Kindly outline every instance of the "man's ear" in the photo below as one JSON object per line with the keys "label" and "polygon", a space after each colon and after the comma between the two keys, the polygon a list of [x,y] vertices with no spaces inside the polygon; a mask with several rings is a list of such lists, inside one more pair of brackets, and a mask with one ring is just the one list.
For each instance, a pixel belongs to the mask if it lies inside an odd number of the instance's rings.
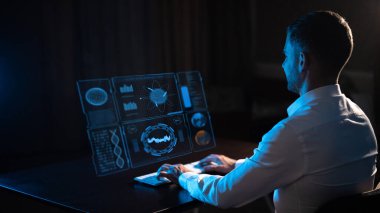
{"label": "man's ear", "polygon": [[309,68],[309,64],[310,64],[309,58],[307,53],[301,51],[299,54],[299,58],[298,69],[300,73],[304,72]]}

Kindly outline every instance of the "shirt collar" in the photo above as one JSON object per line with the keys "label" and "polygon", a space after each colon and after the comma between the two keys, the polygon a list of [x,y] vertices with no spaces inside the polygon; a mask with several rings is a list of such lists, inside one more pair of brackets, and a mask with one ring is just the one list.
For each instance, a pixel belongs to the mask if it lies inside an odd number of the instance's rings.
{"label": "shirt collar", "polygon": [[289,116],[293,115],[298,109],[316,99],[324,97],[330,97],[342,95],[339,84],[335,84],[333,85],[329,85],[317,88],[310,91],[301,96],[288,107],[287,111]]}

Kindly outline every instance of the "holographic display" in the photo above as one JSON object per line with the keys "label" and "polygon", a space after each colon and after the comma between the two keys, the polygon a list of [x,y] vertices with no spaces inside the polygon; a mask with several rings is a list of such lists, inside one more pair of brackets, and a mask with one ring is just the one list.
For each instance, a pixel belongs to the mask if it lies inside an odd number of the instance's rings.
{"label": "holographic display", "polygon": [[107,101],[108,100],[108,96],[107,92],[103,89],[98,87],[95,87],[88,89],[85,95],[86,101],[90,104],[94,106],[100,106],[104,105]]}
{"label": "holographic display", "polygon": [[112,99],[112,93],[110,81],[107,79],[97,79],[95,80],[82,80],[77,82],[77,85],[82,105],[83,112],[86,115],[88,128],[92,128],[112,125],[118,124],[117,114],[114,103]]}
{"label": "holographic display", "polygon": [[161,116],[182,111],[181,104],[179,98],[179,94],[177,88],[175,73],[169,73],[167,74],[136,76],[116,77],[112,78],[113,85],[116,89],[115,90],[116,101],[120,110],[118,111],[122,122],[127,122],[138,119],[147,119],[158,116]]}
{"label": "holographic display", "polygon": [[131,161],[132,167],[137,167],[161,161],[174,157],[187,154],[191,152],[191,144],[188,135],[187,125],[183,114],[178,114],[139,122],[126,124],[124,125],[124,129],[127,141],[127,144]]}
{"label": "holographic display", "polygon": [[215,146],[214,136],[213,133],[210,116],[207,110],[203,110],[205,111],[199,111],[186,113],[187,118],[190,122],[189,128],[190,134],[190,139],[192,143],[193,147],[192,146],[193,151],[200,151],[204,150],[209,149]]}
{"label": "holographic display", "polygon": [[191,119],[191,123],[194,127],[199,128],[201,128],[205,126],[207,122],[207,118],[202,113],[198,112],[197,112],[193,114],[192,113]]}
{"label": "holographic display", "polygon": [[122,140],[120,128],[117,126],[115,127],[109,127],[105,128],[95,129],[88,130],[88,134],[90,139],[93,153],[93,161],[97,174],[101,175],[112,172],[125,170],[129,168],[128,158],[125,150],[125,146]]}
{"label": "holographic display", "polygon": [[194,110],[198,110],[207,109],[207,102],[206,102],[202,79],[199,72],[182,72],[177,74],[178,78],[178,82],[181,88],[183,103],[184,101],[184,106],[188,109]]}
{"label": "holographic display", "polygon": [[171,158],[185,155],[195,151],[201,151],[216,146],[210,118],[205,97],[201,75],[198,71],[126,76],[118,76],[107,79],[79,80],[77,85],[83,111],[87,119],[87,130],[92,149],[94,166],[97,175],[102,176],[123,171],[130,169],[163,161]]}
{"label": "holographic display", "polygon": [[173,150],[177,143],[177,139],[174,132],[173,128],[167,125],[162,123],[159,123],[153,126],[148,126],[143,132],[141,136],[141,141],[144,145],[144,151],[154,156],[161,156],[169,153]]}

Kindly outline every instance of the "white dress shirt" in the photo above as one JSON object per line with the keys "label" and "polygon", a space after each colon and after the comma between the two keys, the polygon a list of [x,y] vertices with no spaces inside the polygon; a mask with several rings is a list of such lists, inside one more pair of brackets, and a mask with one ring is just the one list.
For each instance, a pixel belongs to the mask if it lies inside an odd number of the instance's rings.
{"label": "white dress shirt", "polygon": [[340,91],[340,87],[336,84],[322,87],[312,90],[298,98],[288,109],[288,117],[277,124],[263,136],[261,141],[252,156],[236,164],[235,169],[224,176],[189,173],[183,173],[179,178],[180,185],[189,192],[191,196],[201,201],[224,208],[231,207],[238,207],[274,191],[274,202],[277,213],[293,212],[305,213],[313,212],[322,204],[336,197],[367,191],[373,189],[376,166],[377,144],[375,135],[369,120],[363,111]]}

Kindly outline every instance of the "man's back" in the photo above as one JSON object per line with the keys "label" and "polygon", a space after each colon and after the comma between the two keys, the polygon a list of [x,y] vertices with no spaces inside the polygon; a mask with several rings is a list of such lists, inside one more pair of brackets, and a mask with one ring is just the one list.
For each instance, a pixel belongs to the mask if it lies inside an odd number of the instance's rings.
{"label": "man's back", "polygon": [[295,167],[301,169],[302,173],[298,179],[291,183],[280,187],[275,192],[274,199],[277,211],[282,212],[313,212],[319,206],[327,201],[340,196],[367,191],[373,188],[374,176],[376,172],[376,157],[377,151],[375,135],[368,119],[360,108],[341,93],[337,85],[319,88],[310,95],[302,100],[297,100],[289,109],[290,116],[281,123],[286,126],[292,129],[298,141],[299,148],[295,147],[293,153],[289,153],[289,156],[302,159]]}
{"label": "man's back", "polygon": [[330,85],[315,89],[303,95],[294,102],[288,109],[289,116],[274,126],[269,132],[265,134],[252,156],[239,163],[235,164],[235,168],[224,176],[219,176],[203,174],[183,173],[179,179],[180,185],[187,190],[194,197],[202,201],[224,208],[243,205],[275,190],[274,201],[277,212],[304,213],[313,212],[323,203],[336,197],[366,191],[372,189],[374,175],[376,171],[376,157],[377,153],[376,140],[370,122],[363,112],[340,92],[339,85]]}
{"label": "man's back", "polygon": [[160,175],[178,181],[183,188],[189,191],[190,195],[202,201],[225,208],[235,206],[243,205],[275,190],[274,203],[278,212],[299,212],[303,213],[314,212],[320,205],[336,197],[371,190],[376,170],[377,145],[375,136],[369,120],[361,109],[343,95],[340,91],[338,83],[340,74],[351,57],[354,42],[351,29],[343,17],[333,11],[314,11],[298,18],[287,27],[285,46],[283,52],[285,57],[282,66],[286,77],[288,90],[301,96],[288,109],[288,117],[277,124],[264,136],[251,157],[241,161],[235,161],[220,155],[214,155],[207,159],[221,164],[213,167],[208,171],[216,171],[222,169],[228,174],[223,176],[200,174],[195,174],[177,166],[162,165]]}

